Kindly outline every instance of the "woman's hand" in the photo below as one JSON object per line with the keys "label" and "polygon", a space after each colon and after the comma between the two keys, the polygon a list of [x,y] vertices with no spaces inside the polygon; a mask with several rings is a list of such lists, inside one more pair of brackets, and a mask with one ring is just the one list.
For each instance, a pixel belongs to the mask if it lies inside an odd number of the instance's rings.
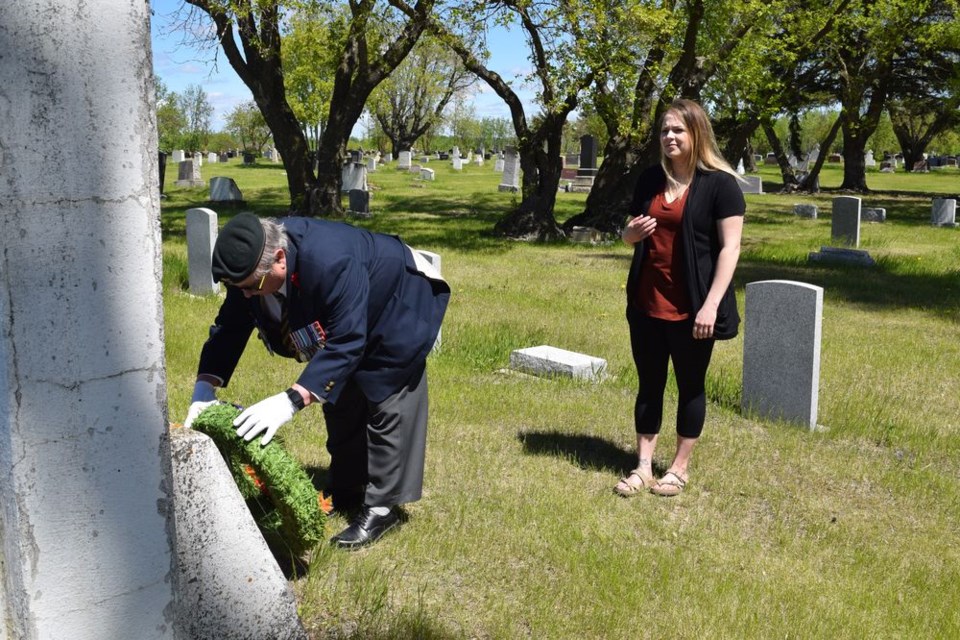
{"label": "woman's hand", "polygon": [[693,339],[703,339],[712,338],[717,314],[717,306],[712,304],[708,301],[701,308],[697,314],[694,322],[693,331]]}
{"label": "woman's hand", "polygon": [[656,228],[656,219],[650,216],[637,216],[628,222],[622,232],[621,236],[624,242],[630,245],[633,245],[647,238],[652,235]]}

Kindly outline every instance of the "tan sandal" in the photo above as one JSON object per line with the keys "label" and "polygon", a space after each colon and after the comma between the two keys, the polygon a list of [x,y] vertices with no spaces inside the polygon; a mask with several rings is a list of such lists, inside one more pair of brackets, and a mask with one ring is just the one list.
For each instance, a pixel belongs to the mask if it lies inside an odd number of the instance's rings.
{"label": "tan sandal", "polygon": [[[650,489],[655,483],[653,476],[645,476],[641,473],[639,468],[630,471],[626,477],[622,477],[614,488],[614,492],[623,497],[631,497]],[[629,479],[635,475],[641,482],[637,485],[630,484]],[[622,485],[627,488],[621,488]]]}
{"label": "tan sandal", "polygon": [[650,489],[653,494],[663,497],[671,497],[679,495],[683,490],[687,482],[675,472],[669,471]]}

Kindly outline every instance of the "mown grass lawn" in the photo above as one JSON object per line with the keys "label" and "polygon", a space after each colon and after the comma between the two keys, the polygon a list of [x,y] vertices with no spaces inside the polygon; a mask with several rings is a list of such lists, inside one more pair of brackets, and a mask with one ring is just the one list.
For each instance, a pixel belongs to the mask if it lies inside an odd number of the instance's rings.
{"label": "mown grass lawn", "polygon": [[[624,314],[624,284],[631,251],[623,245],[527,244],[494,237],[488,232],[516,197],[498,192],[492,163],[455,173],[446,162],[433,162],[435,183],[389,168],[371,174],[373,219],[357,223],[440,254],[453,296],[443,329],[443,349],[430,358],[431,414],[424,499],[408,508],[409,521],[380,544],[352,555],[319,548],[306,575],[294,580],[302,618],[315,638],[960,638],[960,230],[929,226],[931,196],[957,196],[960,180],[957,170],[918,175],[869,173],[864,206],[886,207],[887,223],[862,225],[861,244],[880,264],[870,269],[807,264],[806,254],[830,243],[830,201],[841,178],[839,167],[826,167],[818,196],[749,195],[742,259],[736,280],[742,310],[745,283],[783,277],[824,287],[818,432],[748,419],[739,413],[743,337],[718,344],[710,374],[711,406],[686,491],[678,498],[618,498],[610,488],[634,464],[632,410],[636,383]],[[205,203],[205,189],[178,189],[168,180],[163,209],[165,312],[170,410],[174,421],[186,414],[199,349],[220,300],[186,295],[185,209]],[[511,349],[545,344],[606,358],[613,376],[601,384],[541,380],[504,373]],[[224,399],[247,405],[283,389],[297,376],[299,365],[271,358],[252,342]],[[252,210],[262,215],[282,214],[287,201],[280,165],[250,167],[205,164],[204,178],[225,174],[236,179]],[[280,431],[287,445],[321,482],[328,461],[321,412],[308,409]],[[585,195],[560,193],[556,215],[562,220],[580,211]],[[661,471],[669,462],[675,435],[666,425],[655,463]],[[820,219],[804,220],[791,215],[796,201],[818,204]],[[779,174],[764,167],[765,191],[776,190]],[[664,424],[671,425],[676,392],[670,388]],[[331,535],[345,524],[335,517]]]}

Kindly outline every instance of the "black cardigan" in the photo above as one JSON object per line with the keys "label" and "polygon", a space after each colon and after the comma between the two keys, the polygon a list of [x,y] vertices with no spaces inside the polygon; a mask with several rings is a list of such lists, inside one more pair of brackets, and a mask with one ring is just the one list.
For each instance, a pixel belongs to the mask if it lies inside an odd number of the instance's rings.
{"label": "black cardigan", "polygon": [[[682,216],[681,234],[684,251],[684,274],[693,313],[697,313],[702,306],[710,287],[721,246],[716,222],[721,218],[744,215],[746,207],[742,192],[734,177],[722,171],[703,171],[698,169],[690,186]],[[638,180],[631,209],[637,215],[646,215],[652,199],[666,188],[666,175],[662,167],[656,165],[645,170]],[[732,281],[718,307],[714,333],[716,339],[730,339],[737,335],[740,321]],[[626,289],[628,309],[633,306],[639,284],[642,263],[647,253],[646,243],[640,241],[634,245],[634,254],[629,271]]]}

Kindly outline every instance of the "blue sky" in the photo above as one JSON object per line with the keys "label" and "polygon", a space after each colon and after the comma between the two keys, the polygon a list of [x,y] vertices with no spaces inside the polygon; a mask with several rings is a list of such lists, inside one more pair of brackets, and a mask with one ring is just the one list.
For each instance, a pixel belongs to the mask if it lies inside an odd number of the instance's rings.
{"label": "blue sky", "polygon": [[[201,85],[214,109],[213,130],[221,129],[225,117],[235,106],[252,98],[248,89],[237,76],[220,51],[216,49],[203,49],[185,42],[184,31],[175,27],[175,18],[178,8],[183,5],[183,0],[150,0],[153,13],[151,25],[154,74],[162,80],[169,90],[180,93],[191,85]],[[493,53],[488,66],[509,81],[524,75],[530,68],[526,48],[519,33],[498,29],[491,32],[489,46]],[[498,117],[509,118],[509,110],[499,97],[484,83],[478,81],[473,101],[476,117]],[[533,115],[533,94],[529,91],[518,91],[525,104],[528,118]],[[517,79],[513,86],[520,86]]]}

